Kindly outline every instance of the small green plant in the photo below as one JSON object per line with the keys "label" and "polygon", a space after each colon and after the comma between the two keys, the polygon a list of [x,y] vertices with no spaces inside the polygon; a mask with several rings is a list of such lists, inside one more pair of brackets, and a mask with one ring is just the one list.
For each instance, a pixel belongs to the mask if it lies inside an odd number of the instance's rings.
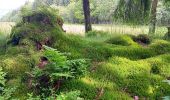
{"label": "small green plant", "polygon": [[13,97],[12,96],[14,93],[16,89],[16,87],[12,88],[4,88],[2,93],[0,95],[0,100],[11,100]]}
{"label": "small green plant", "polygon": [[7,73],[3,72],[2,67],[0,67],[0,100],[8,100],[12,98],[12,94],[15,92],[16,88],[15,86],[15,88],[11,88],[10,86],[10,88],[6,87],[6,79],[5,78],[6,74]]}
{"label": "small green plant", "polygon": [[72,92],[62,93],[61,94],[57,96],[57,100],[84,100],[84,99],[79,97],[80,95],[80,91],[70,91]]}
{"label": "small green plant", "polygon": [[48,62],[43,68],[39,68],[40,66],[35,67],[33,71],[32,70],[33,82],[33,86],[37,88],[36,90],[38,90],[40,94],[44,93],[45,96],[48,96],[52,94],[51,90],[57,90],[60,88],[60,84],[66,80],[77,78],[79,78],[83,76],[86,72],[88,66],[86,60],[82,59],[74,60],[68,60],[66,56],[62,53],[61,53],[55,49],[51,48],[52,47],[43,46],[44,48],[43,55],[45,59],[49,61]]}
{"label": "small green plant", "polygon": [[33,93],[29,94],[28,93],[28,97],[27,100],[84,100],[84,99],[79,97],[80,95],[80,91],[73,91],[69,92],[61,93],[59,95],[55,94],[52,95],[48,97],[45,97],[41,98],[41,96],[33,96]]}
{"label": "small green plant", "polygon": [[0,89],[5,85],[5,81],[6,81],[4,77],[6,76],[6,75],[5,71],[4,73],[1,66],[0,69]]}

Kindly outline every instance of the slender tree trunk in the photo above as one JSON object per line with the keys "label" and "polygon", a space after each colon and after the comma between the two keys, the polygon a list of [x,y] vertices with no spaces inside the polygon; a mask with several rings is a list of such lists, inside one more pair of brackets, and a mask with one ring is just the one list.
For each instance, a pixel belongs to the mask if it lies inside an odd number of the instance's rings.
{"label": "slender tree trunk", "polygon": [[83,7],[85,20],[85,32],[91,31],[92,29],[90,15],[90,7],[89,0],[83,0]]}
{"label": "slender tree trunk", "polygon": [[152,4],[150,16],[150,20],[149,31],[149,35],[153,35],[155,32],[156,27],[155,29],[156,26],[156,14],[157,10],[158,0],[152,0]]}
{"label": "slender tree trunk", "polygon": [[170,27],[167,27],[168,30],[167,35],[169,39],[170,37]]}

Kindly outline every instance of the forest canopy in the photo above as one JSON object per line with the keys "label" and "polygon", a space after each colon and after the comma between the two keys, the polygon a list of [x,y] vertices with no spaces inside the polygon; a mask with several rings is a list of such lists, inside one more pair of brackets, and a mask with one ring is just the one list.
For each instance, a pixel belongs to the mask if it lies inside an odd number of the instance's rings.
{"label": "forest canopy", "polygon": [[[125,23],[142,24],[148,24],[147,22],[148,20],[150,8],[151,1],[149,0],[90,0],[90,6],[92,23],[98,24],[101,23],[111,23],[117,21],[121,23]],[[30,7],[30,10],[34,10],[39,4],[43,3],[42,4],[54,7],[54,8],[59,9],[60,14],[63,18],[65,22],[72,23],[83,23],[84,20],[83,19],[82,0],[41,0],[41,3],[40,2],[39,0],[34,0],[36,1],[32,4],[31,5],[28,1],[25,5]],[[3,21],[19,21],[20,17],[20,10],[22,9],[18,9],[9,13],[0,20]]]}

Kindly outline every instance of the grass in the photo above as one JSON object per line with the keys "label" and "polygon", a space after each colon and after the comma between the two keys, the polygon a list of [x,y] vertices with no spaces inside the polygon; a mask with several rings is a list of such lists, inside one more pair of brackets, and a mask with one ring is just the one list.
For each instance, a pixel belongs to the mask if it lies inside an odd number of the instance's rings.
{"label": "grass", "polygon": [[[104,24],[98,25],[94,24],[93,26],[93,30],[103,31],[109,33],[114,34],[115,36],[115,32],[117,34],[134,34],[132,35],[140,34],[144,34],[148,33],[148,26],[136,26],[122,25],[108,24]],[[84,32],[85,32],[84,29],[84,25],[78,24],[64,24],[64,26],[63,26],[67,33],[71,34],[80,35],[84,36],[85,35]],[[0,30],[4,33],[9,34],[11,31],[12,26],[13,26],[16,24],[12,22],[0,22]],[[162,37],[167,31],[166,27],[159,27],[159,25],[156,29],[156,34],[155,32],[156,37]]]}
{"label": "grass", "polygon": [[[93,31],[86,36],[85,38],[83,34],[79,36],[71,34],[66,34],[62,32],[58,28],[49,27],[45,27],[46,31],[39,32],[43,33],[41,35],[37,34],[33,34],[43,27],[43,26],[32,23],[31,24],[27,24],[16,27],[13,31],[13,35],[18,35],[24,31],[30,32],[19,42],[21,43],[17,46],[8,46],[6,53],[6,55],[2,57],[0,65],[3,66],[6,71],[11,74],[7,78],[13,78],[8,81],[8,85],[15,84],[21,89],[23,87],[22,91],[18,90],[15,94],[19,97],[30,91],[26,89],[18,83],[22,81],[22,77],[26,71],[28,71],[37,64],[38,60],[39,54],[35,49],[33,43],[34,43],[31,39],[39,40],[43,40],[45,37],[50,36],[54,37],[51,46],[59,50],[59,51],[68,53],[68,59],[85,58],[90,59],[91,63],[91,67],[88,69],[88,73],[82,78],[64,82],[60,91],[64,91],[81,90],[81,97],[85,98],[85,100],[91,100],[97,98],[101,93],[100,100],[111,100],[115,99],[126,100],[132,100],[134,96],[138,96],[142,99],[149,99],[153,100],[157,99],[161,99],[161,97],[166,96],[170,94],[170,86],[162,82],[170,76],[170,42],[160,38],[166,30],[162,27],[158,28],[156,33],[157,39],[152,39],[150,44],[140,44],[133,40],[131,34],[147,33],[147,29],[146,26],[137,26],[135,27],[123,25],[123,26],[116,25],[108,26],[101,26],[94,25],[94,29],[99,30],[106,31],[108,32]],[[70,27],[74,27],[80,30],[73,29],[73,32],[81,33],[81,29],[82,25],[70,25]]]}
{"label": "grass", "polygon": [[0,22],[0,53],[1,55],[4,51],[5,47],[4,46],[7,39],[7,36],[8,38],[11,32],[12,27],[16,24],[12,22]]}
{"label": "grass", "polygon": [[6,34],[3,35],[9,35],[13,26],[16,24],[12,22],[0,22],[0,31]]}
{"label": "grass", "polygon": [[[94,25],[96,24],[92,25],[93,26],[93,30],[104,31],[110,33],[114,35],[115,33],[118,34],[134,34],[132,35],[141,34],[147,34],[149,30],[148,27],[149,26],[135,26],[125,25],[109,24]],[[64,24],[64,29],[65,29],[67,33],[77,34],[79,35],[83,35],[84,37],[84,25],[78,24]],[[157,37],[162,37],[167,31],[166,27],[159,27],[159,25],[156,29],[156,33],[155,33]]]}
{"label": "grass", "polygon": [[3,32],[0,31],[0,54],[3,54],[4,52],[4,47],[6,39],[6,37]]}

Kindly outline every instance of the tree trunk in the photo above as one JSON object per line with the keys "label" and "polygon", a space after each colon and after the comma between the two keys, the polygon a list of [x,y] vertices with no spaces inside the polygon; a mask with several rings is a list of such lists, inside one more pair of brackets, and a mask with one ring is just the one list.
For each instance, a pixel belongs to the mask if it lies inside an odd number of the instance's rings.
{"label": "tree trunk", "polygon": [[170,37],[170,27],[167,27],[168,30],[167,35],[169,39]]}
{"label": "tree trunk", "polygon": [[85,20],[85,32],[91,31],[92,29],[90,15],[90,9],[89,0],[83,0],[83,7]]}
{"label": "tree trunk", "polygon": [[149,35],[153,35],[155,33],[156,21],[156,14],[157,10],[158,0],[152,0],[152,4],[150,16],[150,20],[149,31]]}

